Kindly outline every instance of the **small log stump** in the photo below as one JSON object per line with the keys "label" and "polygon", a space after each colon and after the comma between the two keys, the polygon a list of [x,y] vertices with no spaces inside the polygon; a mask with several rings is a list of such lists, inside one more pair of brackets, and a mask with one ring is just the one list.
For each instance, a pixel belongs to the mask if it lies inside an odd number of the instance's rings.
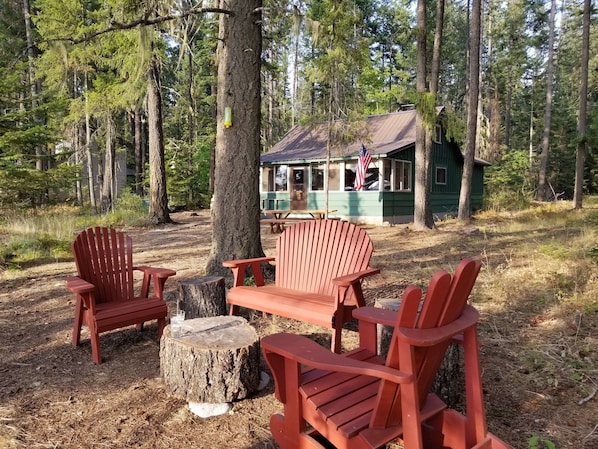
{"label": "small log stump", "polygon": [[[378,352],[382,357],[386,358],[394,328],[391,326],[386,326],[379,324],[377,326],[378,348]],[[388,310],[398,311],[401,303],[401,299],[389,298],[380,298],[375,300],[375,307],[376,307]]]}
{"label": "small log stump", "polygon": [[180,283],[179,289],[179,308],[185,311],[187,319],[193,318],[212,317],[226,315],[225,285],[223,277],[208,276]]}
{"label": "small log stump", "polygon": [[219,316],[184,320],[181,337],[175,338],[171,336],[170,325],[166,326],[160,344],[160,371],[165,383],[172,393],[185,399],[190,402],[219,404],[245,398],[250,393],[258,390],[260,378],[259,368],[260,354],[259,338],[254,328],[250,326],[244,318],[235,316]]}
{"label": "small log stump", "polygon": [[[464,393],[463,351],[461,346],[456,344],[451,344],[448,348],[440,368],[435,379],[432,389],[449,407],[462,411],[464,405],[463,401]],[[393,327],[389,326],[378,325],[378,353],[385,358],[387,355],[393,331]],[[376,299],[375,306],[385,309],[398,311],[401,303],[401,299],[388,298]]]}

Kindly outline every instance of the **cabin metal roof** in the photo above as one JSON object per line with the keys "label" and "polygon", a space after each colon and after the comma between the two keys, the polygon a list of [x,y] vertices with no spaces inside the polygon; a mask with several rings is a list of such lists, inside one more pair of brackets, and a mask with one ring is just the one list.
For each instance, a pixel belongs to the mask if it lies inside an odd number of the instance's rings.
{"label": "cabin metal roof", "polygon": [[[357,140],[341,147],[332,149],[332,158],[357,158],[362,142],[373,156],[385,156],[391,152],[403,149],[415,144],[415,126],[416,110],[407,110],[388,114],[376,115],[366,117],[367,136],[363,141]],[[326,144],[328,129],[326,122],[312,126],[304,125],[296,125],[268,152],[261,156],[261,162],[266,163],[276,163],[326,159]]]}

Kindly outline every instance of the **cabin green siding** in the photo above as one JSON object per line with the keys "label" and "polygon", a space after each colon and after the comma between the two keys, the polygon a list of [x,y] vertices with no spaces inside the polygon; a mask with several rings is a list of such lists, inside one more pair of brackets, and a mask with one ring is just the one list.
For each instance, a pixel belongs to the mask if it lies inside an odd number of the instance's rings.
{"label": "cabin green siding", "polygon": [[[415,155],[415,146],[413,140],[405,145],[373,155],[373,162],[378,162],[378,167],[382,167],[381,161],[394,160],[407,161],[411,163],[411,185],[409,191],[329,191],[327,201],[325,192],[321,190],[313,191],[308,185],[305,194],[307,209],[323,209],[336,210],[330,215],[361,222],[384,223],[400,223],[412,221],[414,213]],[[463,156],[457,144],[446,140],[445,134],[440,132],[440,142],[433,142],[431,166],[430,199],[432,213],[437,217],[458,214],[459,194],[462,180]],[[474,166],[471,195],[471,208],[472,212],[483,208],[484,179],[484,167],[487,163],[477,160]],[[263,209],[291,209],[290,191],[283,192],[261,192]],[[311,163],[324,164],[321,154],[318,159],[309,157],[291,160],[282,158],[267,162],[262,166],[286,165],[290,167],[309,167]],[[354,156],[345,160],[355,163],[356,158]]]}

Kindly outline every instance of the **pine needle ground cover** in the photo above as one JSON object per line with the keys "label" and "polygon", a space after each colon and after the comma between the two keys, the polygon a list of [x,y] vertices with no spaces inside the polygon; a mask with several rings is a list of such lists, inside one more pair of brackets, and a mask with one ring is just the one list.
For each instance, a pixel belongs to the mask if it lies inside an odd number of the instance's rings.
{"label": "pine needle ground cover", "polygon": [[[480,333],[486,405],[490,430],[518,449],[554,445],[558,448],[597,448],[598,377],[598,205],[587,201],[582,211],[571,210],[569,203],[538,205],[519,212],[479,214],[467,227],[451,220],[440,222],[435,232],[415,232],[408,226],[366,226],[376,246],[371,264],[382,272],[364,285],[367,301],[398,297],[410,282],[424,287],[436,269],[453,271],[463,257],[478,257],[484,264],[470,301],[481,311]],[[0,298],[0,448],[198,448],[263,449],[276,448],[268,429],[269,416],[282,410],[272,393],[272,381],[264,391],[236,403],[228,414],[203,420],[190,412],[185,402],[169,393],[160,378],[159,353],[154,324],[141,334],[133,327],[101,335],[106,361],[98,367],[91,363],[88,333],[83,333],[84,344],[77,348],[70,345],[74,299],[64,288],[64,277],[75,272],[73,260],[63,256],[29,263],[17,269],[1,268]],[[212,243],[209,211],[174,213],[176,224],[155,228],[124,227],[134,240],[136,263],[177,269],[177,276],[167,283],[167,299],[174,308],[179,282],[200,277]],[[263,318],[261,314],[247,311],[245,315],[262,335],[283,330],[305,334],[327,345],[330,330],[277,317]],[[276,236],[263,227],[262,237],[265,254],[273,254]],[[344,329],[343,343],[347,349],[356,345],[354,325]]]}

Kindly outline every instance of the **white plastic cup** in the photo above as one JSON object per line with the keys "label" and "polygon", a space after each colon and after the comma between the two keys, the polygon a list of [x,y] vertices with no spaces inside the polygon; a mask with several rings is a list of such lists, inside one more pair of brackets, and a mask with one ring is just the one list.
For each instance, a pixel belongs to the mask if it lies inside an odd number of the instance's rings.
{"label": "white plastic cup", "polygon": [[182,326],[185,319],[185,311],[179,309],[176,313],[171,316],[170,320],[171,336],[176,338],[182,336]]}

